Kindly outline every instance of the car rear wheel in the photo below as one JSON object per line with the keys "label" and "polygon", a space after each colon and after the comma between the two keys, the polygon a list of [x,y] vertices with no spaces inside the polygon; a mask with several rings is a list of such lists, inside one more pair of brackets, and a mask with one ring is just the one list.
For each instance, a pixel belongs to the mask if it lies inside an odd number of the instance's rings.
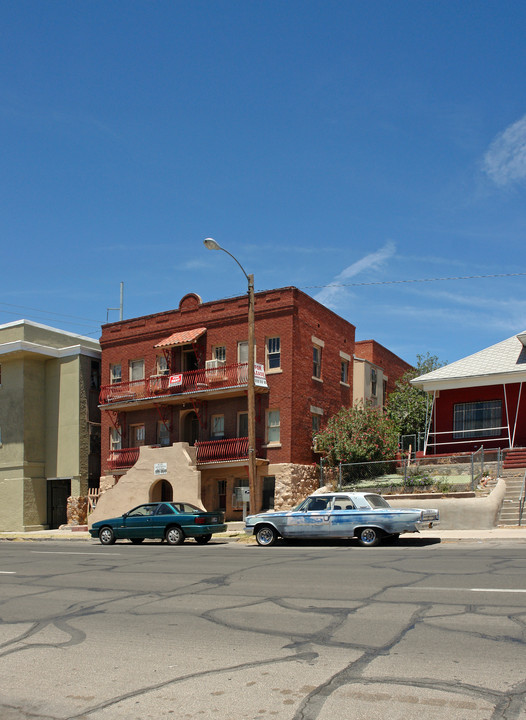
{"label": "car rear wheel", "polygon": [[170,545],[179,545],[184,542],[185,536],[182,530],[179,526],[172,526],[167,529],[165,536],[166,542]]}
{"label": "car rear wheel", "polygon": [[212,538],[212,534],[208,534],[204,535],[198,536],[195,537],[195,541],[199,544],[204,544],[208,543],[211,539]]}
{"label": "car rear wheel", "polygon": [[144,538],[130,538],[131,543],[134,544],[141,544],[144,540]]}
{"label": "car rear wheel", "polygon": [[380,541],[381,537],[379,531],[375,528],[369,527],[361,528],[358,533],[358,540],[361,546],[372,547],[378,545]]}
{"label": "car rear wheel", "polygon": [[99,534],[99,540],[101,544],[106,545],[111,545],[115,543],[116,539],[112,528],[108,526],[101,527]]}
{"label": "car rear wheel", "polygon": [[255,535],[258,545],[263,546],[269,546],[274,545],[278,537],[277,531],[271,526],[266,525],[258,528],[256,531]]}

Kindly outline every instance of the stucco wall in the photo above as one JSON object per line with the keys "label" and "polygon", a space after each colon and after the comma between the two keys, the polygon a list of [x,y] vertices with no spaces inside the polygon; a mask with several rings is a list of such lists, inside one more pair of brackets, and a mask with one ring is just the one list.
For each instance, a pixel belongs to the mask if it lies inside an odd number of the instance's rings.
{"label": "stucco wall", "polygon": [[[156,483],[162,480],[168,481],[173,487],[173,500],[191,503],[204,508],[201,501],[201,473],[195,467],[195,449],[186,443],[176,443],[170,447],[155,448],[141,447],[139,457],[135,465],[112,487],[99,497],[95,511],[88,517],[88,525],[91,526],[93,522],[120,515],[137,505],[152,500],[152,490]],[[155,475],[154,466],[166,462],[166,474]]]}
{"label": "stucco wall", "polygon": [[438,509],[440,514],[440,528],[446,530],[471,529],[489,529],[495,527],[500,509],[503,501],[506,487],[504,479],[499,479],[497,485],[488,496],[471,498],[453,498],[419,499],[418,494],[410,498],[398,499],[391,497],[387,499],[392,507],[414,507],[423,509],[434,508]]}

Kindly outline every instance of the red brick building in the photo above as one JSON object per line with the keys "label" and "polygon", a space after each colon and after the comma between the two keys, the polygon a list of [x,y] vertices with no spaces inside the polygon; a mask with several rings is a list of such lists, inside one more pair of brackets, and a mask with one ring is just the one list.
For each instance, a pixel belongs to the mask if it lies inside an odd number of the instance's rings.
{"label": "red brick building", "polygon": [[[100,342],[102,350],[102,487],[109,487],[138,463],[140,446],[154,446],[161,462],[146,466],[144,481],[147,494],[137,500],[177,497],[176,481],[163,478],[169,452],[183,442],[192,448],[191,461],[199,475],[198,494],[207,509],[226,509],[227,519],[241,518],[240,488],[248,485],[247,378],[247,297],[203,303],[196,294],[186,295],[175,310],[104,325]],[[342,406],[353,404],[353,360],[355,349],[355,327],[295,287],[260,292],[255,295],[255,361],[259,367],[256,393],[257,507],[290,506],[316,486],[316,457],[312,448],[312,435]],[[376,358],[389,365],[382,370],[392,380],[409,366],[380,345],[385,354]]]}

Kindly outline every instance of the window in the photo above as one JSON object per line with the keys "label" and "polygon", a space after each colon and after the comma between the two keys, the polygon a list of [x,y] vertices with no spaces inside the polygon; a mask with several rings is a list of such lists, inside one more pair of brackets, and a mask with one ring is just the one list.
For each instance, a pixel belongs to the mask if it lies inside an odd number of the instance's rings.
{"label": "window", "polygon": [[[90,368],[90,388],[94,390],[100,390],[100,363],[96,360],[92,360]],[[1,385],[1,379],[0,382]]]}
{"label": "window", "polygon": [[139,447],[145,444],[145,428],[144,424],[140,424],[136,425],[130,425],[131,447]]}
{"label": "window", "polygon": [[321,425],[321,420],[324,412],[322,408],[310,405],[312,427],[312,431],[313,435],[319,432]]}
{"label": "window", "polygon": [[110,364],[110,383],[113,384],[122,383],[122,368],[120,363],[118,364]]}
{"label": "window", "polygon": [[377,393],[377,371],[375,368],[371,368],[371,395],[376,397]]}
{"label": "window", "polygon": [[120,430],[112,427],[110,430],[110,450],[118,450],[122,449],[122,438]]}
{"label": "window", "polygon": [[238,423],[237,430],[237,437],[241,438],[244,437],[248,437],[248,412],[240,412],[238,414],[237,425]]}
{"label": "window", "polygon": [[267,410],[267,444],[280,444],[280,410]]}
{"label": "window", "polygon": [[349,382],[349,363],[347,360],[341,359],[340,363],[341,369],[340,382],[344,384],[348,384]]}
{"label": "window", "polygon": [[169,371],[167,359],[165,355],[159,355],[156,359],[156,375],[168,375]]}
{"label": "window", "polygon": [[502,424],[502,400],[486,401],[454,404],[454,432],[453,437],[456,439],[465,439],[481,437],[498,437],[500,434],[500,428]]}
{"label": "window", "polygon": [[212,352],[213,359],[223,362],[226,362],[226,346],[222,345],[224,346],[214,346]]}
{"label": "window", "polygon": [[238,363],[248,363],[248,341],[239,341],[238,344]]}
{"label": "window", "polygon": [[169,427],[162,421],[158,421],[157,426],[157,444],[164,447],[170,445],[170,434]]}
{"label": "window", "polygon": [[313,377],[317,379],[321,379],[321,370],[322,352],[322,348],[318,346],[314,345],[313,348]]}
{"label": "window", "polygon": [[224,438],[224,415],[212,415],[211,420],[211,436],[214,438]]}
{"label": "window", "polygon": [[134,360],[129,362],[129,381],[135,381],[144,379],[144,360]]}
{"label": "window", "polygon": [[280,337],[272,337],[267,339],[266,348],[266,369],[269,370],[279,369],[281,367],[280,356]]}

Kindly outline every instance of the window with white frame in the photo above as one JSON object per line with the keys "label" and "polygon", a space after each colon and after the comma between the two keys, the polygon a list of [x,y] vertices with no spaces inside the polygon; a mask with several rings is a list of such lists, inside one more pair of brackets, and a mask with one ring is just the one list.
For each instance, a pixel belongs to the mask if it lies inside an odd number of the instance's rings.
{"label": "window with white frame", "polygon": [[267,417],[266,440],[267,444],[280,444],[280,409],[275,409],[273,410],[267,410]]}
{"label": "window with white frame", "polygon": [[130,425],[130,431],[131,447],[142,447],[145,443],[145,425],[143,424]]}
{"label": "window with white frame", "polygon": [[167,359],[165,355],[158,355],[156,359],[156,375],[168,375],[169,371]]}
{"label": "window with white frame", "polygon": [[317,379],[321,379],[322,357],[322,347],[315,345],[313,347],[313,369],[312,373],[313,377]]}
{"label": "window with white frame", "polygon": [[280,369],[281,365],[281,360],[280,337],[273,337],[267,338],[266,345],[266,370],[273,370]]}
{"label": "window with white frame", "polygon": [[110,364],[110,383],[113,384],[122,383],[122,367],[120,363],[116,364]]}
{"label": "window with white frame", "polygon": [[163,447],[170,446],[170,432],[169,428],[164,421],[158,421],[157,426],[157,444]]}
{"label": "window with white frame", "polygon": [[213,359],[223,362],[226,362],[226,346],[223,345],[219,346],[219,345],[213,347],[212,354]]}
{"label": "window with white frame", "polygon": [[502,400],[492,400],[490,401],[485,401],[466,403],[459,403],[454,405],[453,430],[454,428],[453,438],[462,440],[481,437],[497,437],[501,434],[502,418]]}
{"label": "window with white frame", "polygon": [[110,450],[118,450],[122,449],[122,437],[120,429],[112,427],[110,430]]}
{"label": "window with white frame", "polygon": [[224,438],[224,415],[212,415],[211,420],[211,436],[214,438]]}
{"label": "window with white frame", "polygon": [[135,381],[144,379],[144,360],[143,359],[139,360],[133,360],[129,362],[129,381]]}

